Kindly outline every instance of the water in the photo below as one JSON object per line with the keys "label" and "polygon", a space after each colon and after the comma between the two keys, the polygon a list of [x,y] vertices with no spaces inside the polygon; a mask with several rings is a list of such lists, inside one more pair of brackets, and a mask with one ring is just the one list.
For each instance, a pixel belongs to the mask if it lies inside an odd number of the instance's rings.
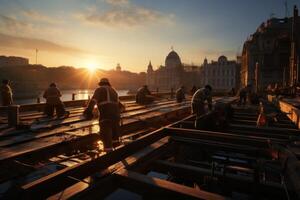
{"label": "water", "polygon": [[[92,97],[94,90],[90,90],[88,89],[86,90],[61,90],[62,95],[61,100],[64,101],[68,101],[72,100],[72,94],[74,93],[76,94],[75,99],[76,100],[88,99],[89,96]],[[20,105],[24,104],[28,104],[37,103],[37,99],[35,98],[23,98],[25,99],[19,98],[21,99],[15,99],[14,101],[15,103]],[[118,95],[120,96],[124,96],[128,95],[128,91],[130,90],[117,90]],[[45,102],[45,100],[42,96],[42,92],[39,96],[40,96],[40,101],[41,103]]]}

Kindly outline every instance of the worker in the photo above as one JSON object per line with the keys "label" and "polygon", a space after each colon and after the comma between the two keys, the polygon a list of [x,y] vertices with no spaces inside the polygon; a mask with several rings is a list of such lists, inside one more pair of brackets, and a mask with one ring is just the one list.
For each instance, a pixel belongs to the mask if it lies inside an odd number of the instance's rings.
{"label": "worker", "polygon": [[204,113],[205,115],[205,101],[207,101],[208,107],[208,108],[211,112],[212,108],[212,87],[209,85],[207,85],[203,88],[201,88],[196,91],[192,98],[192,114],[196,114],[196,118],[195,125],[196,128],[200,128],[200,118]]}
{"label": "worker", "polygon": [[185,99],[185,88],[186,87],[182,86],[176,91],[176,101],[179,103],[183,102]]}
{"label": "worker", "polygon": [[10,81],[6,79],[2,81],[1,91],[2,103],[3,106],[8,106],[13,104],[12,94],[12,90],[10,86]]}
{"label": "worker", "polygon": [[[120,103],[118,95],[115,89],[111,85],[107,78],[102,78],[99,83],[99,87],[95,91],[89,104],[87,109],[93,108],[96,102],[99,112],[99,116],[100,134],[102,138],[104,149],[105,152],[109,152],[113,150],[113,141],[119,141],[120,131],[120,115],[122,107],[122,104]],[[88,113],[92,111],[86,110],[84,112]]]}
{"label": "worker", "polygon": [[144,85],[144,86],[138,89],[136,96],[136,103],[141,104],[149,104],[153,102],[155,98],[151,95],[151,93],[148,88],[147,85]]}
{"label": "worker", "polygon": [[69,112],[65,110],[65,107],[63,103],[60,99],[61,95],[62,96],[60,91],[55,83],[51,83],[44,93],[43,96],[46,100],[45,113],[48,117],[53,117],[54,113],[54,109],[56,112],[57,118],[64,117],[62,116],[67,117],[69,116]]}
{"label": "worker", "polygon": [[194,84],[193,86],[190,92],[191,92],[191,95],[195,95],[194,94],[197,90],[197,88]]}
{"label": "worker", "polygon": [[239,102],[240,105],[245,105],[247,100],[247,94],[248,92],[247,87],[242,87],[244,88],[240,89],[239,94],[240,99]]}

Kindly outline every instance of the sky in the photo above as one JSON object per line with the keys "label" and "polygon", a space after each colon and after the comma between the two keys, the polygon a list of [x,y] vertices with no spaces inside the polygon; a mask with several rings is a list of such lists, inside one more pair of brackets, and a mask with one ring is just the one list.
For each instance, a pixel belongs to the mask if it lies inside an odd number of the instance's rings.
{"label": "sky", "polygon": [[[137,72],[145,71],[150,60],[155,68],[164,64],[165,58],[172,48],[179,54],[183,63],[188,64],[202,64],[205,57],[209,60],[216,60],[220,55],[224,55],[233,60],[241,50],[244,42],[250,34],[254,33],[258,26],[272,16],[280,18],[285,17],[285,0],[0,0],[0,55],[28,57],[31,64],[36,64],[36,49],[38,49],[37,56],[37,63],[50,67],[67,66],[109,69],[115,68],[119,62],[122,69]],[[287,0],[288,13],[291,17],[293,5],[300,6],[300,0]]]}

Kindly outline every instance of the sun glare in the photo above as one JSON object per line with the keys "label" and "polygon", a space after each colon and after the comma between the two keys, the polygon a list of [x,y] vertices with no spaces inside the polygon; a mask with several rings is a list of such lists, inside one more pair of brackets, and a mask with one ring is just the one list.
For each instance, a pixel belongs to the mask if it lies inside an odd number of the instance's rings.
{"label": "sun glare", "polygon": [[95,72],[98,67],[98,64],[93,62],[88,63],[86,65],[86,69],[87,67],[88,71],[92,73],[93,72]]}

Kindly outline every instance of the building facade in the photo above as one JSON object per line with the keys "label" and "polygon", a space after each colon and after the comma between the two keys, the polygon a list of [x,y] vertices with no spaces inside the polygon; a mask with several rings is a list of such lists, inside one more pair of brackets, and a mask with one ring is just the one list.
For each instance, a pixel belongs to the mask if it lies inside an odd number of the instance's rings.
{"label": "building facade", "polygon": [[[287,86],[290,84],[291,72],[291,48],[292,40],[297,41],[295,45],[299,46],[299,40],[300,34],[293,34],[292,35],[293,17],[299,20],[298,13],[296,16],[289,18],[285,18],[281,19],[275,18],[270,19],[266,22],[261,24],[258,28],[255,33],[250,36],[245,42],[243,46],[240,75],[241,86],[251,85],[260,90],[265,89],[269,85],[280,84],[278,85]],[[299,66],[299,60],[297,62],[297,66]],[[299,55],[299,51],[295,54]],[[291,36],[294,35],[295,39]]]}
{"label": "building facade", "polygon": [[201,80],[202,85],[210,84],[216,91],[228,91],[232,89],[237,87],[237,62],[233,60],[230,61],[223,55],[218,58],[218,61],[211,61],[211,63],[208,63],[206,58],[201,67],[202,82]]}
{"label": "building facade", "polygon": [[199,66],[195,65],[186,65],[182,63],[180,57],[175,51],[171,51],[168,55],[165,60],[165,66],[161,66],[156,70],[154,70],[151,61],[148,66],[146,82],[148,86],[151,90],[156,90],[157,88],[160,90],[170,90],[171,88],[176,89],[182,85],[187,88],[191,88],[192,86],[201,87],[205,86],[206,84],[210,84],[214,89],[216,91],[228,91],[233,88],[236,88],[237,82],[237,61],[230,61],[224,56],[220,56],[217,61],[213,61],[209,64],[206,58],[203,63]]}

